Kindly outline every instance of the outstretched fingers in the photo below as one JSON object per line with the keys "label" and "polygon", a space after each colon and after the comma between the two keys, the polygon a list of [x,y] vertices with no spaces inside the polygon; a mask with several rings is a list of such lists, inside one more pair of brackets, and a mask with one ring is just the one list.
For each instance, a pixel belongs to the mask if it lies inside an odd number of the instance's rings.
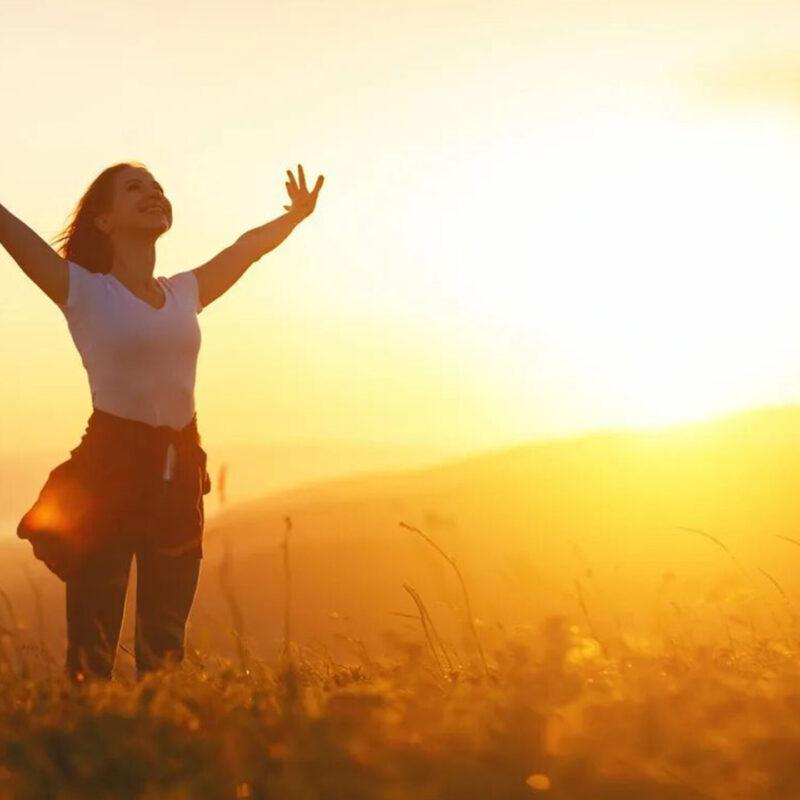
{"label": "outstretched fingers", "polygon": [[289,179],[285,184],[288,193],[292,201],[292,206],[283,205],[284,209],[290,210],[294,207],[307,209],[309,214],[315,206],[317,196],[324,182],[324,175],[319,175],[311,192],[308,191],[302,164],[298,164],[299,186],[291,170],[286,171]]}

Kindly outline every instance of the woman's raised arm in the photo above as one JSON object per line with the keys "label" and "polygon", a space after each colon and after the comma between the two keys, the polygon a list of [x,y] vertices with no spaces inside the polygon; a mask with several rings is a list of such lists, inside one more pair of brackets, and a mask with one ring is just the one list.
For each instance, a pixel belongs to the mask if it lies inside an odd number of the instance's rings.
{"label": "woman's raised arm", "polygon": [[68,263],[45,241],[34,231],[0,204],[0,243],[29,278],[51,299],[59,305],[66,305],[69,284]]}
{"label": "woman's raised arm", "polygon": [[293,204],[283,206],[288,212],[265,224],[245,232],[233,243],[204,264],[193,269],[198,283],[199,302],[203,308],[228,290],[252,264],[284,241],[300,221],[309,216],[314,210],[319,192],[325,176],[319,175],[313,190],[307,189],[302,165],[298,164],[299,186],[291,171],[287,170],[290,179],[285,185]]}

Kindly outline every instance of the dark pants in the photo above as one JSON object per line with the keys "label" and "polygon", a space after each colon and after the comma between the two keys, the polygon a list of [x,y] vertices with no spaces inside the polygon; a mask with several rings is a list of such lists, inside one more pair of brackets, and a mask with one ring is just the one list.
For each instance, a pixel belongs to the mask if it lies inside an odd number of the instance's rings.
{"label": "dark pants", "polygon": [[89,554],[78,573],[66,581],[67,650],[66,671],[73,683],[92,678],[111,679],[121,628],[132,558],[136,555],[137,571],[135,637],[135,657],[138,680],[146,673],[169,662],[177,663],[183,660],[186,623],[197,589],[201,560],[194,551],[177,556],[159,553],[153,545],[153,537],[145,535],[155,523],[149,511],[159,492],[168,490],[167,483],[158,476],[146,486],[134,513],[127,515],[113,536]]}

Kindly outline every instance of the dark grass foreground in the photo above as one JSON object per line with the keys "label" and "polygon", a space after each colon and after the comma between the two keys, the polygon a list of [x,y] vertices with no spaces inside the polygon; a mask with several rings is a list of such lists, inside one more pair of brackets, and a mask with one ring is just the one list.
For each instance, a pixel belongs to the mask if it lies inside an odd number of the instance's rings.
{"label": "dark grass foreground", "polygon": [[363,654],[360,665],[337,664],[328,655],[293,648],[273,666],[243,650],[239,664],[205,657],[192,649],[183,663],[151,674],[138,684],[121,680],[72,686],[61,676],[27,678],[4,663],[0,677],[0,797],[18,800],[243,798],[381,800],[569,798],[660,800],[671,798],[800,798],[800,650],[796,638],[758,640],[723,648],[613,640],[602,645],[565,617],[553,617],[536,630],[482,630],[483,650],[463,666],[454,653],[438,650],[434,634],[414,642],[394,641],[392,660]]}

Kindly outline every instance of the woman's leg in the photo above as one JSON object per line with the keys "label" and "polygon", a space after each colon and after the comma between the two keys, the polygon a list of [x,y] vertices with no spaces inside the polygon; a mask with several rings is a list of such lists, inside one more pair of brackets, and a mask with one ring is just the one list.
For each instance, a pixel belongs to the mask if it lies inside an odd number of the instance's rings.
{"label": "woman's leg", "polygon": [[120,530],[107,542],[88,555],[77,574],[66,581],[67,650],[66,671],[69,678],[76,683],[90,678],[111,679],[120,634],[133,550],[131,540]]}
{"label": "woman's leg", "polygon": [[136,552],[137,564],[137,608],[135,634],[135,653],[138,677],[169,662],[178,664],[183,660],[186,622],[194,599],[198,583],[201,559],[192,553],[177,556],[158,553],[147,541],[142,541]]}

